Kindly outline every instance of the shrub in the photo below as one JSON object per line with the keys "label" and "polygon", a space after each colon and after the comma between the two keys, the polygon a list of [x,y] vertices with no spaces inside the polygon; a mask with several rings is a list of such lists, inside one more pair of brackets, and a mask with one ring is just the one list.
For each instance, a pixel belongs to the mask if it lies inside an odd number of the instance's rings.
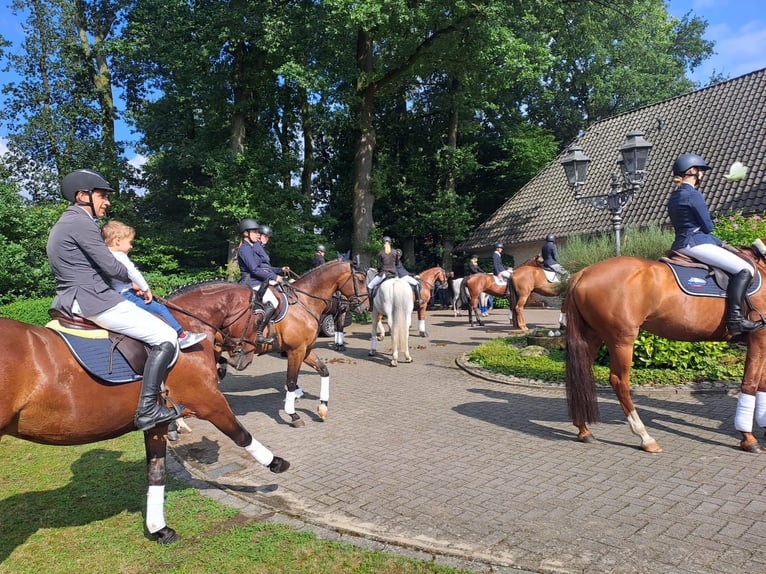
{"label": "shrub", "polygon": [[53,298],[42,298],[19,301],[0,306],[0,317],[14,319],[26,323],[40,326],[44,326],[50,319],[48,311],[52,302]]}
{"label": "shrub", "polygon": [[766,219],[761,215],[756,214],[745,216],[740,212],[733,212],[735,213],[726,214],[719,216],[714,219],[714,235],[734,246],[742,246],[749,245],[756,239],[766,237]]}

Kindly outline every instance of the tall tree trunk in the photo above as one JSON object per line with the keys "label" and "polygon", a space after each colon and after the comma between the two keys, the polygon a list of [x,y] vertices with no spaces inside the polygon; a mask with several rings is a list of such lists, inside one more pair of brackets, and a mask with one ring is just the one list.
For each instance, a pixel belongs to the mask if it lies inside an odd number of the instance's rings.
{"label": "tall tree trunk", "polygon": [[312,193],[312,179],[314,168],[314,140],[313,125],[307,92],[305,88],[299,86],[298,91],[299,102],[301,113],[301,125],[303,137],[303,163],[301,173],[301,192],[305,200],[306,209],[309,213],[313,212],[314,204]]}
{"label": "tall tree trunk", "polygon": [[[459,119],[459,100],[461,96],[461,84],[459,79],[453,78],[451,86],[452,95],[447,138],[447,146],[453,150],[457,150],[457,143]],[[454,246],[453,242],[454,238],[449,233],[445,233],[442,242],[443,251],[442,256],[442,265],[448,273],[452,270],[452,250]],[[456,195],[456,178],[454,173],[450,172],[447,176],[446,182],[446,192],[452,195]]]}
{"label": "tall tree trunk", "polygon": [[357,43],[357,70],[358,74],[357,93],[359,97],[358,115],[358,132],[354,163],[353,220],[352,252],[359,255],[364,265],[369,264],[370,256],[366,249],[370,234],[374,226],[373,211],[372,175],[373,157],[376,144],[376,134],[373,121],[373,100],[379,85],[367,81],[368,75],[372,72],[373,54],[373,44],[371,34],[365,31],[359,31]]}

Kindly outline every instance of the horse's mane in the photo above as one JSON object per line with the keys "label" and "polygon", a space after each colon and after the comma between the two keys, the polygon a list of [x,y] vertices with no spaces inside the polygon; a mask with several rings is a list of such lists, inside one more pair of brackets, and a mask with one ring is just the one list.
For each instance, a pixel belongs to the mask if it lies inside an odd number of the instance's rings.
{"label": "horse's mane", "polygon": [[319,266],[310,269],[306,271],[297,278],[300,279],[308,278],[324,269],[337,264],[342,264],[349,263],[346,261],[340,261],[336,259],[325,262]]}
{"label": "horse's mane", "polygon": [[201,287],[223,285],[237,285],[222,278],[215,278],[213,279],[208,279],[189,283],[175,289],[169,294],[165,298],[169,300],[173,298],[187,293]]}
{"label": "horse's mane", "polygon": [[524,266],[539,266],[538,261],[540,257],[540,255],[539,254],[532,257],[520,265],[519,267]]}

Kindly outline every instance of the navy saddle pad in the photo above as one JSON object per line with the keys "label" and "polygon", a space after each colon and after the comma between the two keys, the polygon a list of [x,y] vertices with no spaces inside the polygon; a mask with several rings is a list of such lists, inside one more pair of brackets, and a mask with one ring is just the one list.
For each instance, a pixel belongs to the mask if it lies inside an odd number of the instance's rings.
{"label": "navy saddle pad", "polygon": [[[713,275],[708,269],[682,266],[665,261],[662,261],[671,269],[680,288],[686,293],[693,296],[719,297],[726,298],[726,292],[717,284]],[[757,292],[761,287],[761,278],[760,273],[756,273],[755,277],[747,291],[748,296]]]}

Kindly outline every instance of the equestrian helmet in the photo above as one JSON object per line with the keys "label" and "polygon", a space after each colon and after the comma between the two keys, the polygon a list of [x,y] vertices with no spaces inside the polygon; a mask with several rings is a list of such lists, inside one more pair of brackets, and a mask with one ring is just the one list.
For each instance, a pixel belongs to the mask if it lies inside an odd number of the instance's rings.
{"label": "equestrian helmet", "polygon": [[317,251],[324,253],[326,252],[325,246],[321,244],[320,244],[318,245],[317,246]]}
{"label": "equestrian helmet", "polygon": [[494,246],[495,249],[502,248],[504,247],[503,243],[495,243]]}
{"label": "equestrian helmet", "polygon": [[555,242],[556,240],[556,239],[555,235],[550,234],[546,236],[546,242]]}
{"label": "equestrian helmet", "polygon": [[386,243],[391,244],[392,242],[391,238],[388,236],[384,236],[382,239],[382,243],[384,244]]}
{"label": "equestrian helmet", "polygon": [[256,220],[249,218],[247,218],[242,220],[239,224],[238,229],[239,235],[249,230],[259,230],[260,226]]}
{"label": "equestrian helmet", "polygon": [[700,155],[690,153],[686,153],[678,157],[674,163],[672,170],[674,176],[683,176],[687,171],[693,167],[696,167],[701,170],[709,170],[710,168],[705,161]]}
{"label": "equestrian helmet", "polygon": [[265,224],[261,225],[259,229],[261,234],[270,237],[272,236],[272,230],[270,226]]}
{"label": "equestrian helmet", "polygon": [[71,203],[74,203],[76,194],[80,191],[84,191],[90,193],[96,189],[103,190],[107,192],[116,192],[105,179],[105,178],[98,173],[94,171],[86,169],[80,169],[72,172],[65,176],[61,182],[61,195]]}
{"label": "equestrian helmet", "polygon": [[397,257],[401,258],[402,256],[402,250],[398,248],[394,250],[396,251],[395,252],[397,256]]}

